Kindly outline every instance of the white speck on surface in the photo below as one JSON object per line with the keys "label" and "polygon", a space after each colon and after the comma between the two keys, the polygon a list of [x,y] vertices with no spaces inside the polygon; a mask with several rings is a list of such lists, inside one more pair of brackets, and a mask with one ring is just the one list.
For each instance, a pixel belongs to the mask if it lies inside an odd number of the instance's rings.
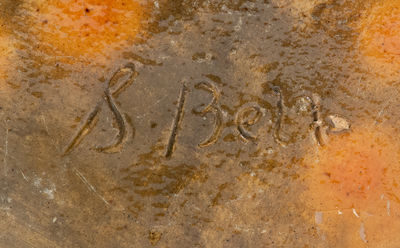
{"label": "white speck on surface", "polygon": [[390,200],[387,200],[387,213],[389,217],[390,215],[390,209],[391,205],[390,204]]}
{"label": "white speck on surface", "polygon": [[47,124],[44,116],[42,115],[41,114],[41,118],[45,127],[47,134],[49,134],[49,132]]}
{"label": "white speck on surface", "polygon": [[8,211],[12,208],[8,207],[0,207],[0,210],[7,211]]}
{"label": "white speck on surface", "polygon": [[272,153],[273,155],[274,151],[272,148],[268,148],[267,150],[267,154],[271,155]]}
{"label": "white speck on surface", "polygon": [[54,217],[52,220],[53,224],[54,223],[57,221],[57,217]]}
{"label": "white speck on surface", "polygon": [[35,187],[40,187],[42,179],[40,178],[35,178],[33,184]]}
{"label": "white speck on surface", "polygon": [[51,200],[54,199],[54,194],[55,190],[56,190],[54,185],[53,184],[51,189],[47,188],[44,189],[43,192],[47,197],[47,198]]}
{"label": "white speck on surface", "polygon": [[301,97],[297,102],[298,108],[300,112],[307,112],[309,107],[310,103],[307,98],[308,97]]}
{"label": "white speck on surface", "polygon": [[378,113],[375,119],[375,124],[376,124],[380,122],[378,121],[381,117],[385,110],[385,108],[388,106],[384,106]]}
{"label": "white speck on surface", "polygon": [[368,242],[366,238],[365,228],[363,223],[361,223],[359,232],[360,236],[360,237],[363,241],[363,242],[367,243]]}
{"label": "white speck on surface", "polygon": [[358,218],[360,217],[354,208],[352,210],[354,215]]}
{"label": "white speck on surface", "polygon": [[338,210],[338,215],[342,215],[344,213],[342,211]]}
{"label": "white speck on surface", "polygon": [[265,33],[269,33],[271,31],[272,25],[271,24],[267,24],[265,27]]}
{"label": "white speck on surface", "polygon": [[238,22],[236,26],[234,28],[235,31],[237,32],[241,30],[242,25],[243,21],[242,23],[242,18],[240,17]]}
{"label": "white speck on surface", "polygon": [[315,223],[319,225],[323,223],[323,213],[321,212],[315,212]]}

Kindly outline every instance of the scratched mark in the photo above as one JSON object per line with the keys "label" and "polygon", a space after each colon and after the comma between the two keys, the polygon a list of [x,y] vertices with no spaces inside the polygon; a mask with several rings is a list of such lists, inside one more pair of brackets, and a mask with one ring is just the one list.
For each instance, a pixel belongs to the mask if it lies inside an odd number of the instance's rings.
{"label": "scratched mark", "polygon": [[271,87],[273,91],[278,97],[277,106],[278,110],[277,115],[278,117],[275,126],[273,135],[274,139],[277,143],[283,147],[287,147],[287,143],[280,138],[280,131],[282,127],[282,121],[284,113],[284,101],[283,96],[281,90],[279,86],[274,86],[272,87]]}
{"label": "scratched mark", "polygon": [[24,180],[28,182],[28,179],[21,169],[19,169],[20,172]]}
{"label": "scratched mark", "polygon": [[235,119],[236,125],[241,137],[246,141],[251,141],[255,142],[257,138],[254,134],[247,130],[247,128],[254,125],[258,123],[263,114],[259,106],[249,106],[251,107],[246,107],[238,111]]}
{"label": "scratched mark", "polygon": [[184,112],[184,106],[188,89],[185,83],[183,83],[182,88],[181,88],[178,102],[178,108],[173,123],[170,137],[168,141],[167,147],[165,155],[166,158],[170,158],[172,155],[176,141],[177,134],[178,132],[179,126],[182,120]]}
{"label": "scratched mark", "polygon": [[223,116],[222,111],[219,105],[219,100],[221,95],[219,90],[214,84],[207,82],[201,82],[195,85],[195,89],[201,89],[207,91],[211,93],[213,97],[211,101],[204,109],[200,111],[194,110],[195,113],[204,116],[208,113],[214,113],[214,130],[210,136],[206,140],[197,145],[201,148],[206,147],[212,145],[217,142],[220,136],[221,132],[223,128]]}
{"label": "scratched mark", "polygon": [[91,191],[97,196],[108,206],[110,206],[109,202],[101,195],[96,191],[95,187],[88,182],[88,181],[78,169],[74,168],[75,172],[75,173],[87,187],[90,191]]}
{"label": "scratched mark", "polygon": [[[114,99],[122,92],[131,85],[138,74],[133,63],[128,63],[117,71],[113,75],[106,85],[103,97],[104,99],[99,102],[90,113],[81,127],[65,150],[64,156],[73,151],[81,142],[94,128],[97,124],[98,116],[102,108],[103,100],[106,102],[113,115],[118,127],[118,133],[113,143],[106,146],[95,147],[94,150],[106,153],[114,153],[120,151],[122,144],[127,132],[126,129],[126,120],[117,106]],[[126,78],[123,80],[120,78]]]}
{"label": "scratched mark", "polygon": [[4,153],[3,163],[4,169],[4,174],[6,177],[7,173],[8,153],[8,145],[9,141],[8,140],[9,136],[9,132],[8,123],[9,120],[6,120],[6,132],[5,136]]}

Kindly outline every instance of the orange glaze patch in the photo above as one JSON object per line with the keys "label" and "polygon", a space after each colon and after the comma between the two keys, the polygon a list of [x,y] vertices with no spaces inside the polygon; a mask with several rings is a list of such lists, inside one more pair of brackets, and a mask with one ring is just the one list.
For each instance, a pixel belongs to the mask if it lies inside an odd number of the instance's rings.
{"label": "orange glaze patch", "polygon": [[59,51],[66,56],[73,56],[88,55],[95,53],[103,52],[111,45],[124,41],[134,39],[142,27],[141,23],[144,16],[144,10],[140,4],[131,0],[50,0],[38,5],[36,11],[39,12],[39,36],[41,41],[49,45]]}
{"label": "orange glaze patch", "polygon": [[392,74],[400,71],[400,0],[386,0],[384,1],[380,1],[371,9],[366,17],[361,19],[360,26],[359,47],[364,59],[373,71],[382,74]]}
{"label": "orange glaze patch", "polygon": [[366,243],[372,247],[392,247],[400,241],[398,234],[400,226],[400,158],[399,154],[400,148],[400,141],[395,137],[399,134],[392,129],[375,126],[355,128],[349,133],[338,135],[332,134],[327,145],[309,153],[306,158],[306,172],[305,181],[309,189],[303,194],[303,199],[310,208],[317,213],[316,223],[322,234],[337,243],[334,247],[365,247]]}
{"label": "orange glaze patch", "polygon": [[10,34],[7,34],[7,32],[2,32],[4,33],[0,33],[0,97],[3,97],[5,93],[7,93],[10,89],[14,88],[14,89],[20,86],[14,82],[10,82],[9,77],[15,66],[17,59],[15,51],[15,46]]}
{"label": "orange glaze patch", "polygon": [[380,212],[381,205],[377,204],[383,196],[394,202],[400,203],[399,199],[400,195],[400,155],[399,157],[400,146],[391,135],[392,134],[379,130],[375,127],[352,130],[351,133],[339,135],[331,135],[329,142],[326,146],[320,148],[313,158],[306,158],[309,163],[309,174],[307,180],[310,187],[310,193],[313,199],[312,201],[316,209],[326,210],[331,209],[349,209],[353,208],[371,212]]}
{"label": "orange glaze patch", "polygon": [[[398,233],[400,226],[399,212],[391,210],[390,213],[385,212],[380,215],[372,215],[367,212],[365,212],[349,209],[351,210],[344,210],[339,213],[337,211],[317,212],[316,215],[319,218],[314,218],[314,224],[317,228],[319,235],[327,240],[330,245],[325,247],[353,248],[382,247],[388,248],[397,247],[400,242],[400,237]],[[315,220],[319,220],[317,224]],[[359,217],[355,216],[356,213]]]}

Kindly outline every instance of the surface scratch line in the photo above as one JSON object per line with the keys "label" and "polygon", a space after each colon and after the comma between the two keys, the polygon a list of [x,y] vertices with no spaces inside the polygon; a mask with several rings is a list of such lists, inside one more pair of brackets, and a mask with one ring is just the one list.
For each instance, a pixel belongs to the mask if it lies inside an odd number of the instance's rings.
{"label": "surface scratch line", "polygon": [[8,138],[9,130],[7,125],[6,128],[5,143],[4,152],[4,156],[3,160],[4,168],[4,175],[7,175],[7,165],[8,149]]}
{"label": "surface scratch line", "polygon": [[94,193],[108,206],[110,206],[110,204],[105,200],[103,196],[98,193],[94,187],[95,186],[92,186],[82,174],[82,173],[75,168],[75,170],[74,168],[76,174],[88,188],[90,190]]}

